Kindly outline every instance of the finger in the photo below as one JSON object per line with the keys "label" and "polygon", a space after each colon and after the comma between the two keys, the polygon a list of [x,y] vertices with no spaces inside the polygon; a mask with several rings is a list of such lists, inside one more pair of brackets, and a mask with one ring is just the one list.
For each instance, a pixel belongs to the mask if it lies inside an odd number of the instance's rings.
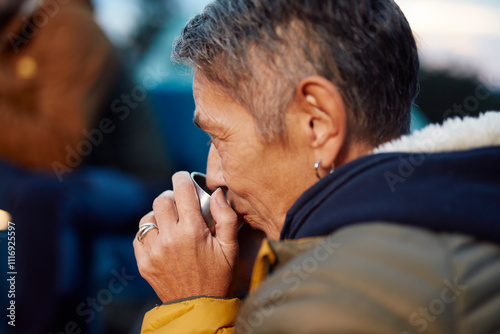
{"label": "finger", "polygon": [[169,230],[174,227],[177,223],[179,218],[174,197],[174,191],[168,190],[159,195],[153,202],[153,209],[155,218],[159,229]]}
{"label": "finger", "polygon": [[152,211],[150,211],[150,212],[143,216],[139,222],[138,225],[139,229],[144,223],[151,222],[152,222],[151,216],[155,217],[154,216],[154,212]]}
{"label": "finger", "polygon": [[[138,240],[138,234],[135,236],[133,244],[134,245],[134,249],[140,252],[147,251],[150,249],[153,237],[156,238],[159,233],[159,229],[155,228],[151,228],[146,234],[143,234],[142,242]],[[143,225],[147,223],[152,223],[157,225],[157,221],[156,221],[154,213],[150,212],[144,216],[141,220],[139,224],[139,231]]]}
{"label": "finger", "polygon": [[219,188],[211,195],[210,207],[213,218],[216,222],[215,226],[216,230],[216,237],[222,245],[233,246],[237,245],[237,236],[238,220],[236,212],[231,207],[227,201],[221,189]]}
{"label": "finger", "polygon": [[197,228],[207,227],[201,215],[200,205],[194,184],[188,172],[179,172],[174,174],[172,178],[175,199],[179,220],[184,225],[190,224]]}
{"label": "finger", "polygon": [[[151,211],[143,217],[140,221],[139,226],[139,231],[141,228],[143,224],[149,223],[156,224],[154,225],[158,226],[157,221],[155,217],[155,215],[153,211]],[[145,234],[144,234],[142,243],[138,241],[137,237],[137,233],[136,235],[136,239],[140,244],[144,245],[144,241],[146,240],[147,235],[151,233],[152,231],[151,229],[150,231]],[[155,233],[158,234],[159,233],[159,229],[153,229],[157,232]]]}
{"label": "finger", "polygon": [[144,272],[145,268],[146,270],[150,267],[149,262],[150,260],[149,253],[145,250],[144,245],[137,240],[137,237],[134,237],[133,245],[134,251],[134,253],[139,271],[141,275],[145,278]]}
{"label": "finger", "polygon": [[146,254],[146,252],[142,243],[138,241],[137,236],[134,236],[133,244],[134,252],[136,258],[136,262],[138,263],[138,266]]}

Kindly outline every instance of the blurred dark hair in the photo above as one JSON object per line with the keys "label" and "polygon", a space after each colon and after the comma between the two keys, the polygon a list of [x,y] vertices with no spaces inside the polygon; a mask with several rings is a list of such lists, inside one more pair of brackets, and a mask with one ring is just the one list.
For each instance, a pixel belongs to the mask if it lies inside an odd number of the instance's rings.
{"label": "blurred dark hair", "polygon": [[14,15],[23,2],[19,0],[0,0],[0,29],[8,23],[10,18]]}
{"label": "blurred dark hair", "polygon": [[292,100],[298,83],[307,76],[319,75],[328,79],[337,86],[348,109],[351,122],[350,135],[354,139],[366,141],[375,146],[385,141],[409,132],[411,105],[417,91],[418,57],[416,44],[408,22],[396,3],[391,0],[217,0],[207,6],[203,12],[190,20],[174,43],[173,60],[193,67],[212,81],[218,84],[229,94],[236,99],[255,117],[259,131],[267,141],[286,137],[285,115],[287,108]]}

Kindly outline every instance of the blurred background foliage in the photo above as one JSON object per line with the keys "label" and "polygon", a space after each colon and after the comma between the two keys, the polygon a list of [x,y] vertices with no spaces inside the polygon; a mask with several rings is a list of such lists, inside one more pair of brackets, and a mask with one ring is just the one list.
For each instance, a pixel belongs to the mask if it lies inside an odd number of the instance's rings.
{"label": "blurred background foliage", "polygon": [[450,69],[434,70],[422,68],[419,74],[420,91],[415,102],[431,123],[442,123],[444,119],[459,116],[477,116],[481,113],[493,110],[500,110],[500,94],[493,88],[480,81],[478,77],[473,73],[455,73]]}

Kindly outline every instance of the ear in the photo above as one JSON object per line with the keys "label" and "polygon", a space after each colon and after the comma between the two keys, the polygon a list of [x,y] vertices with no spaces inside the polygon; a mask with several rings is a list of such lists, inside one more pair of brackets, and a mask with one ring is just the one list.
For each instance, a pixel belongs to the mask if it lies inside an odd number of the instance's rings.
{"label": "ear", "polygon": [[346,109],[342,98],[337,88],[331,81],[319,76],[310,76],[301,81],[297,87],[295,99],[300,115],[302,130],[305,131],[308,144],[314,155],[315,162],[321,159],[320,168],[325,171],[321,174],[327,174],[331,169],[346,139],[347,127],[347,120]]}

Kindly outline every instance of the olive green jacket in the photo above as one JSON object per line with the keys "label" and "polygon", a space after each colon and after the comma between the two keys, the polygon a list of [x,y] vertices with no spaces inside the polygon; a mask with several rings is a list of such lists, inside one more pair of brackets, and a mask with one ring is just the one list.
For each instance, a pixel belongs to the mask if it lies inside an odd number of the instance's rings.
{"label": "olive green jacket", "polygon": [[238,299],[194,298],[156,307],[145,316],[142,333],[298,333],[391,333],[400,334],[427,333],[446,334],[469,333],[499,333],[500,323],[500,247],[459,234],[438,233],[423,229],[384,223],[368,223],[346,227],[327,237],[284,242],[264,241],[254,267],[251,295],[242,303]]}

